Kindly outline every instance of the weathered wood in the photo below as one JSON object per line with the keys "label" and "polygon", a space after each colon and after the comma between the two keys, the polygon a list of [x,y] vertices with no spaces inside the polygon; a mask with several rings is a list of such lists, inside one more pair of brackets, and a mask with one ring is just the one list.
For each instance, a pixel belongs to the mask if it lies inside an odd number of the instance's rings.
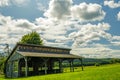
{"label": "weathered wood", "polygon": [[73,60],[71,61],[72,67],[72,72],[74,72],[74,67]]}
{"label": "weathered wood", "polygon": [[63,72],[62,61],[62,59],[59,59],[59,67],[61,74]]}
{"label": "weathered wood", "polygon": [[21,68],[20,67],[20,58],[18,61],[18,77],[20,77]]}
{"label": "weathered wood", "polygon": [[48,69],[47,65],[47,61],[50,59],[48,58],[41,58],[44,60],[45,70],[45,74],[47,74],[47,67]]}
{"label": "weathered wood", "polygon": [[27,78],[28,74],[28,64],[27,57],[23,58],[25,59],[25,75]]}
{"label": "weathered wood", "polygon": [[39,73],[39,69],[38,71],[39,67],[38,62],[34,62],[33,65],[33,70],[35,75],[38,75]]}
{"label": "weathered wood", "polygon": [[59,54],[60,52],[60,54],[64,53],[65,54],[69,54],[71,49],[63,48],[59,48],[46,46],[42,46],[38,45],[40,46],[36,45],[31,45],[25,44],[27,45],[20,45],[19,47],[19,51],[26,51],[35,52],[48,53],[55,53]]}
{"label": "weathered wood", "polygon": [[47,62],[48,70],[53,70],[54,62],[54,60],[49,59]]}
{"label": "weathered wood", "polygon": [[17,52],[15,53],[10,57],[9,61],[14,61],[25,57],[21,55]]}
{"label": "weathered wood", "polygon": [[45,61],[45,74],[47,74],[47,63]]}
{"label": "weathered wood", "polygon": [[18,61],[18,77],[20,77],[21,70],[20,59]]}
{"label": "weathered wood", "polygon": [[12,77],[13,71],[13,61],[11,61],[10,64],[10,77]]}
{"label": "weathered wood", "polygon": [[71,60],[69,60],[70,70],[71,73],[72,71],[72,67]]}
{"label": "weathered wood", "polygon": [[15,76],[13,76],[14,68],[14,61],[10,61],[10,76],[11,78]]}
{"label": "weathered wood", "polygon": [[84,70],[83,63],[82,57],[80,60],[81,61],[81,65],[82,71]]}

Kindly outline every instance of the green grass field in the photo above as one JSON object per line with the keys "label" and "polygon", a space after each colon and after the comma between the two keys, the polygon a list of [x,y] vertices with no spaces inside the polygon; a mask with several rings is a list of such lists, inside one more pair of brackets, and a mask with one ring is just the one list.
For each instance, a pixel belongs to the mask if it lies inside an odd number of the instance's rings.
{"label": "green grass field", "polygon": [[[80,71],[80,68],[76,68],[79,69],[75,71],[77,72],[68,72],[57,74],[51,74],[45,75],[35,76],[23,78],[9,79],[5,79],[3,75],[0,75],[0,80],[120,80],[120,64],[110,64],[112,65],[107,65],[95,67],[96,66],[86,67],[85,66],[84,71]],[[64,70],[66,71],[69,69]]]}

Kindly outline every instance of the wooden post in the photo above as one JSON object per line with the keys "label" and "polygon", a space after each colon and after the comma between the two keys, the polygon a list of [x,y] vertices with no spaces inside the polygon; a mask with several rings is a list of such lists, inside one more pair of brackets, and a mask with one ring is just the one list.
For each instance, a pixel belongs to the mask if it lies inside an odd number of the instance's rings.
{"label": "wooden post", "polygon": [[72,68],[72,72],[74,72],[74,68],[73,59],[71,62]]}
{"label": "wooden post", "polygon": [[47,61],[45,61],[45,74],[47,74]]}
{"label": "wooden post", "polygon": [[62,61],[63,60],[59,59],[59,67],[61,74],[63,72],[62,67]]}
{"label": "wooden post", "polygon": [[11,70],[11,79],[13,76],[13,64],[14,66],[13,61],[11,61],[10,70],[11,68],[10,72]]}
{"label": "wooden post", "polygon": [[25,59],[25,75],[27,78],[28,74],[28,66],[27,57],[23,58]]}
{"label": "wooden post", "polygon": [[44,59],[43,57],[45,68],[45,74],[47,74],[47,62],[49,59],[50,58],[45,59],[47,58]]}
{"label": "wooden post", "polygon": [[50,59],[47,63],[48,69],[49,70],[53,70],[53,64],[54,66],[53,61],[53,60]]}
{"label": "wooden post", "polygon": [[41,72],[42,70],[42,65],[41,67]]}
{"label": "wooden post", "polygon": [[72,64],[70,59],[69,63],[70,67],[70,72],[72,72]]}
{"label": "wooden post", "polygon": [[34,62],[33,67],[34,75],[38,75],[39,74],[39,70],[37,69],[39,69],[38,62]]}
{"label": "wooden post", "polygon": [[20,59],[18,61],[18,77],[20,77],[21,70]]}
{"label": "wooden post", "polygon": [[84,70],[83,67],[83,61],[81,57],[80,62],[81,60],[81,64],[82,72]]}

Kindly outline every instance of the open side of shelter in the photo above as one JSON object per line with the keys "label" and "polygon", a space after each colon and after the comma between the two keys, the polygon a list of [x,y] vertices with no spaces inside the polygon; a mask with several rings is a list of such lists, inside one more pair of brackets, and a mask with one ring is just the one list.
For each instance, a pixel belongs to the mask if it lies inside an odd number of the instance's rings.
{"label": "open side of shelter", "polygon": [[[62,73],[63,71],[63,64],[62,66],[63,61],[68,61],[70,66],[70,71],[72,72],[74,71],[74,67],[73,63],[75,59],[79,59],[81,62],[81,66],[83,71],[82,58],[81,56],[77,56],[72,54],[70,54],[70,50],[72,49],[63,48],[59,48],[55,47],[44,46],[28,44],[17,44],[11,53],[8,57],[5,63],[5,65],[4,72],[6,77],[11,77],[9,78],[16,77],[20,77],[27,76],[25,77],[29,76],[45,74],[56,73]],[[55,65],[56,61],[57,63],[57,68]]]}

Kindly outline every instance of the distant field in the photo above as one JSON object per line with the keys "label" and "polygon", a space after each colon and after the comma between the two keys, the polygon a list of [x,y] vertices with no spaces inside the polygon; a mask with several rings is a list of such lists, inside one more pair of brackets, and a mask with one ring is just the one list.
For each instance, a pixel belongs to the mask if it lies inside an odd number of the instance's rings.
{"label": "distant field", "polygon": [[[5,79],[2,74],[1,76],[0,74],[0,80],[120,80],[120,64],[110,64],[112,65],[107,65],[95,67],[96,66],[86,67],[85,66],[84,71],[79,71],[82,69],[77,68],[76,71],[78,72],[71,72],[56,74],[52,74],[39,76],[35,76],[24,78],[9,79]],[[65,69],[66,72],[68,69]]]}

